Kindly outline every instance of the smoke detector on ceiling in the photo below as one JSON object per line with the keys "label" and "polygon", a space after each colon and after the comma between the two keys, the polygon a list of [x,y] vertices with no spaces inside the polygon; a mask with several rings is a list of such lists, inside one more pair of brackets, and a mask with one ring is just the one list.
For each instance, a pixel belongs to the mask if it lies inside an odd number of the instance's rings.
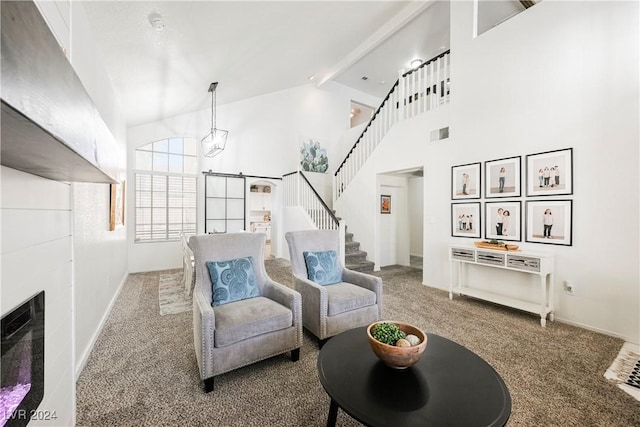
{"label": "smoke detector on ceiling", "polygon": [[163,30],[165,26],[164,22],[161,15],[158,13],[151,13],[148,17],[149,22],[154,29],[159,32]]}

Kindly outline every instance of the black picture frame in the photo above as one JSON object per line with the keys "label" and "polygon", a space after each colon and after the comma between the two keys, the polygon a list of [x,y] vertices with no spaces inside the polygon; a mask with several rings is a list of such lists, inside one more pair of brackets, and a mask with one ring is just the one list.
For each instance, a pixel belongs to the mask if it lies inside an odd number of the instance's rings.
{"label": "black picture frame", "polygon": [[521,175],[522,156],[515,156],[513,157],[503,158],[489,161],[485,161],[485,172],[484,176],[485,186],[485,198],[521,197]]}
{"label": "black picture frame", "polygon": [[481,176],[481,163],[479,162],[460,165],[452,166],[451,171],[451,200],[472,199],[479,199],[481,196],[482,183]]}
{"label": "black picture frame", "polygon": [[380,213],[383,214],[390,214],[391,212],[391,195],[381,195],[380,198]]}
{"label": "black picture frame", "polygon": [[[522,206],[522,202],[518,200],[514,201],[505,201],[499,201],[485,202],[485,210],[484,214],[485,220],[485,239],[492,239],[506,241],[522,241],[522,214],[521,210]],[[510,214],[506,216],[502,213],[506,210]],[[502,222],[498,222],[497,217],[502,217]]]}
{"label": "black picture frame", "polygon": [[526,155],[527,174],[526,193],[527,197],[537,197],[563,195],[569,195],[573,194],[573,148],[567,148],[563,149]]}
{"label": "black picture frame", "polygon": [[[526,201],[526,226],[525,241],[532,243],[572,246],[573,241],[572,234],[573,223],[572,216],[572,200],[568,199],[561,200],[555,199],[545,199],[545,200]],[[547,228],[548,223],[545,219],[547,209],[551,215],[551,227]]]}
{"label": "black picture frame", "polygon": [[[451,235],[454,237],[481,238],[482,221],[481,206],[481,202],[471,202],[467,203],[451,203]],[[464,216],[464,223],[460,216]]]}

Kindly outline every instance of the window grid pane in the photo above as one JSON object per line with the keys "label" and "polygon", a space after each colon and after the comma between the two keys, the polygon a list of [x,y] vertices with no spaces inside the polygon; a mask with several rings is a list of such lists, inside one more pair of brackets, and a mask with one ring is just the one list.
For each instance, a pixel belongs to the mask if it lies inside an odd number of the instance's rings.
{"label": "window grid pane", "polygon": [[[187,234],[195,234],[197,227],[196,221],[197,213],[197,176],[181,175],[168,175],[167,173],[183,173],[187,172],[196,173],[197,167],[197,157],[189,154],[194,153],[195,140],[180,138],[174,138],[167,140],[157,141],[138,148],[136,160],[141,159],[140,164],[136,163],[136,170],[153,169],[148,173],[135,173],[135,241],[151,241],[174,240],[178,239],[182,233]],[[154,159],[150,169],[147,159]]]}

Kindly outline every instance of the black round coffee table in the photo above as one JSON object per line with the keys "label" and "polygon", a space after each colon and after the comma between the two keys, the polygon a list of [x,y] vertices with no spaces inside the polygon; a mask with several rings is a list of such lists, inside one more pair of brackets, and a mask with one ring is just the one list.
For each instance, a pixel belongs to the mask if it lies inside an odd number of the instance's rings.
{"label": "black round coffee table", "polygon": [[505,383],[495,370],[479,356],[459,344],[437,335],[428,333],[428,340],[425,352],[416,364],[404,370],[398,370],[387,367],[378,359],[370,348],[365,327],[360,327],[340,334],[328,340],[319,353],[317,364],[320,381],[331,400],[327,426],[335,426],[338,407],[357,420],[369,426],[504,426],[511,414],[511,398]]}

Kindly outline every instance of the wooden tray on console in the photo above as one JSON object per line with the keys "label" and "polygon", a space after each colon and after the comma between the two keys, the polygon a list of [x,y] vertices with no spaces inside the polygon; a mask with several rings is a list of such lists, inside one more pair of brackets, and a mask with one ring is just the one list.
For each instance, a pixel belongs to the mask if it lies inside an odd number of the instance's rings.
{"label": "wooden tray on console", "polygon": [[488,243],[490,242],[474,242],[474,245],[479,248],[488,249],[507,251],[518,251],[520,250],[518,245],[510,244],[501,244],[503,245]]}

